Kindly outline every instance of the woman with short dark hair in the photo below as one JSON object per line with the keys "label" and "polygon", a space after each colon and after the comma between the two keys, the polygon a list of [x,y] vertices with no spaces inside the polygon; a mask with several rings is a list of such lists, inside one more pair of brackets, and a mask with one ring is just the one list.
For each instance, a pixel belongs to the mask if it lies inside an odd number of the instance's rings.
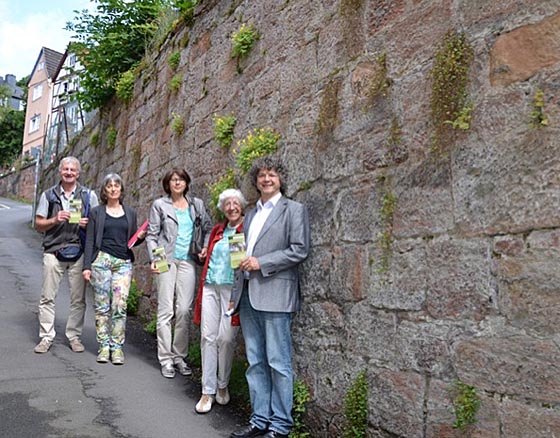
{"label": "woman with short dark hair", "polygon": [[[150,212],[147,241],[148,251],[151,262],[151,270],[155,277],[158,293],[157,322],[158,357],[161,367],[161,372],[164,377],[172,379],[175,375],[175,368],[182,375],[190,375],[192,371],[185,361],[188,351],[190,308],[194,298],[196,270],[195,263],[199,263],[206,257],[209,235],[212,225],[202,200],[187,195],[191,179],[185,169],[175,168],[166,173],[161,182],[166,195],[153,202]],[[203,240],[202,249],[198,254],[191,254],[190,248],[196,223],[201,227]],[[165,253],[168,270],[161,272],[158,268],[154,251],[157,247]],[[174,317],[175,323],[173,335],[171,328],[171,322]]]}

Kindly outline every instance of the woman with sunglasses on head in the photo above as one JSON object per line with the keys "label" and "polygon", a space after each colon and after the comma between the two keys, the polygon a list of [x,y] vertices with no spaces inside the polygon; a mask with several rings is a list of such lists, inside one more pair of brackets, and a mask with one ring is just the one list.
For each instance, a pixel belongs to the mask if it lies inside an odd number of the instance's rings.
{"label": "woman with sunglasses on head", "polygon": [[[196,279],[196,263],[200,263],[206,256],[209,237],[212,226],[202,200],[187,195],[191,179],[185,169],[175,168],[167,172],[162,179],[162,185],[166,195],[154,201],[149,216],[148,234],[146,239],[151,265],[151,270],[155,277],[158,292],[157,325],[158,356],[162,375],[167,378],[174,378],[176,369],[182,375],[186,376],[193,373],[185,361],[188,351],[190,311],[194,296]],[[196,254],[191,253],[191,242],[195,233],[195,224],[202,229],[202,249]],[[162,270],[158,266],[154,252],[156,248],[163,249],[168,269]],[[171,320],[175,318],[174,331],[172,335]]]}

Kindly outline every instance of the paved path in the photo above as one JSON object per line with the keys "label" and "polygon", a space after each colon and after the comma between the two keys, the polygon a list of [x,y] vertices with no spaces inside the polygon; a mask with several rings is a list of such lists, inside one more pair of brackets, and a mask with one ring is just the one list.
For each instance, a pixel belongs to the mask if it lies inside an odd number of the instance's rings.
{"label": "paved path", "polygon": [[92,438],[119,437],[144,438],[227,437],[239,422],[231,407],[216,406],[208,415],[197,415],[193,409],[200,392],[199,381],[177,375],[174,380],[161,377],[152,338],[143,334],[138,324],[130,323],[127,328],[127,341],[125,345],[126,362],[124,366],[95,363],[96,349],[94,322],[90,290],[83,339],[87,351],[80,354],[72,353],[63,334],[68,307],[66,276],[57,298],[56,321],[57,338],[48,354],[34,354],[33,349],[38,340],[37,306],[41,288],[41,236],[30,228],[31,206],[0,198],[0,438],[46,438],[75,437]]}

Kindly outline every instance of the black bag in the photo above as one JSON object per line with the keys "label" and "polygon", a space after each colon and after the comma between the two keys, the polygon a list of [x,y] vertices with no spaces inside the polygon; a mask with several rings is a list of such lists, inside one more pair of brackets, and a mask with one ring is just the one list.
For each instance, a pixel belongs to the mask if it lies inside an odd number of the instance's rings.
{"label": "black bag", "polygon": [[82,254],[82,248],[78,246],[70,246],[64,247],[59,249],[55,251],[55,255],[58,260],[64,262],[74,262],[78,260]]}
{"label": "black bag", "polygon": [[189,250],[189,255],[194,262],[200,265],[204,265],[204,261],[199,260],[198,254],[202,251],[204,243],[204,237],[202,227],[202,219],[197,210],[194,203],[190,203],[195,214],[195,219],[193,224],[193,228],[192,237]]}

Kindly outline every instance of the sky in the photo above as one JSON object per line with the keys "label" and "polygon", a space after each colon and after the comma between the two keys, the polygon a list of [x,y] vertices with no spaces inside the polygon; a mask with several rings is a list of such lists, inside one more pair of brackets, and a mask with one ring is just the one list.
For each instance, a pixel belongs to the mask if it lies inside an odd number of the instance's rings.
{"label": "sky", "polygon": [[76,14],[72,11],[87,9],[91,12],[95,11],[96,7],[95,3],[87,0],[0,0],[0,76],[5,77],[6,74],[14,74],[18,80],[30,74],[43,46],[63,53],[73,34],[63,29],[68,21],[73,21]]}

